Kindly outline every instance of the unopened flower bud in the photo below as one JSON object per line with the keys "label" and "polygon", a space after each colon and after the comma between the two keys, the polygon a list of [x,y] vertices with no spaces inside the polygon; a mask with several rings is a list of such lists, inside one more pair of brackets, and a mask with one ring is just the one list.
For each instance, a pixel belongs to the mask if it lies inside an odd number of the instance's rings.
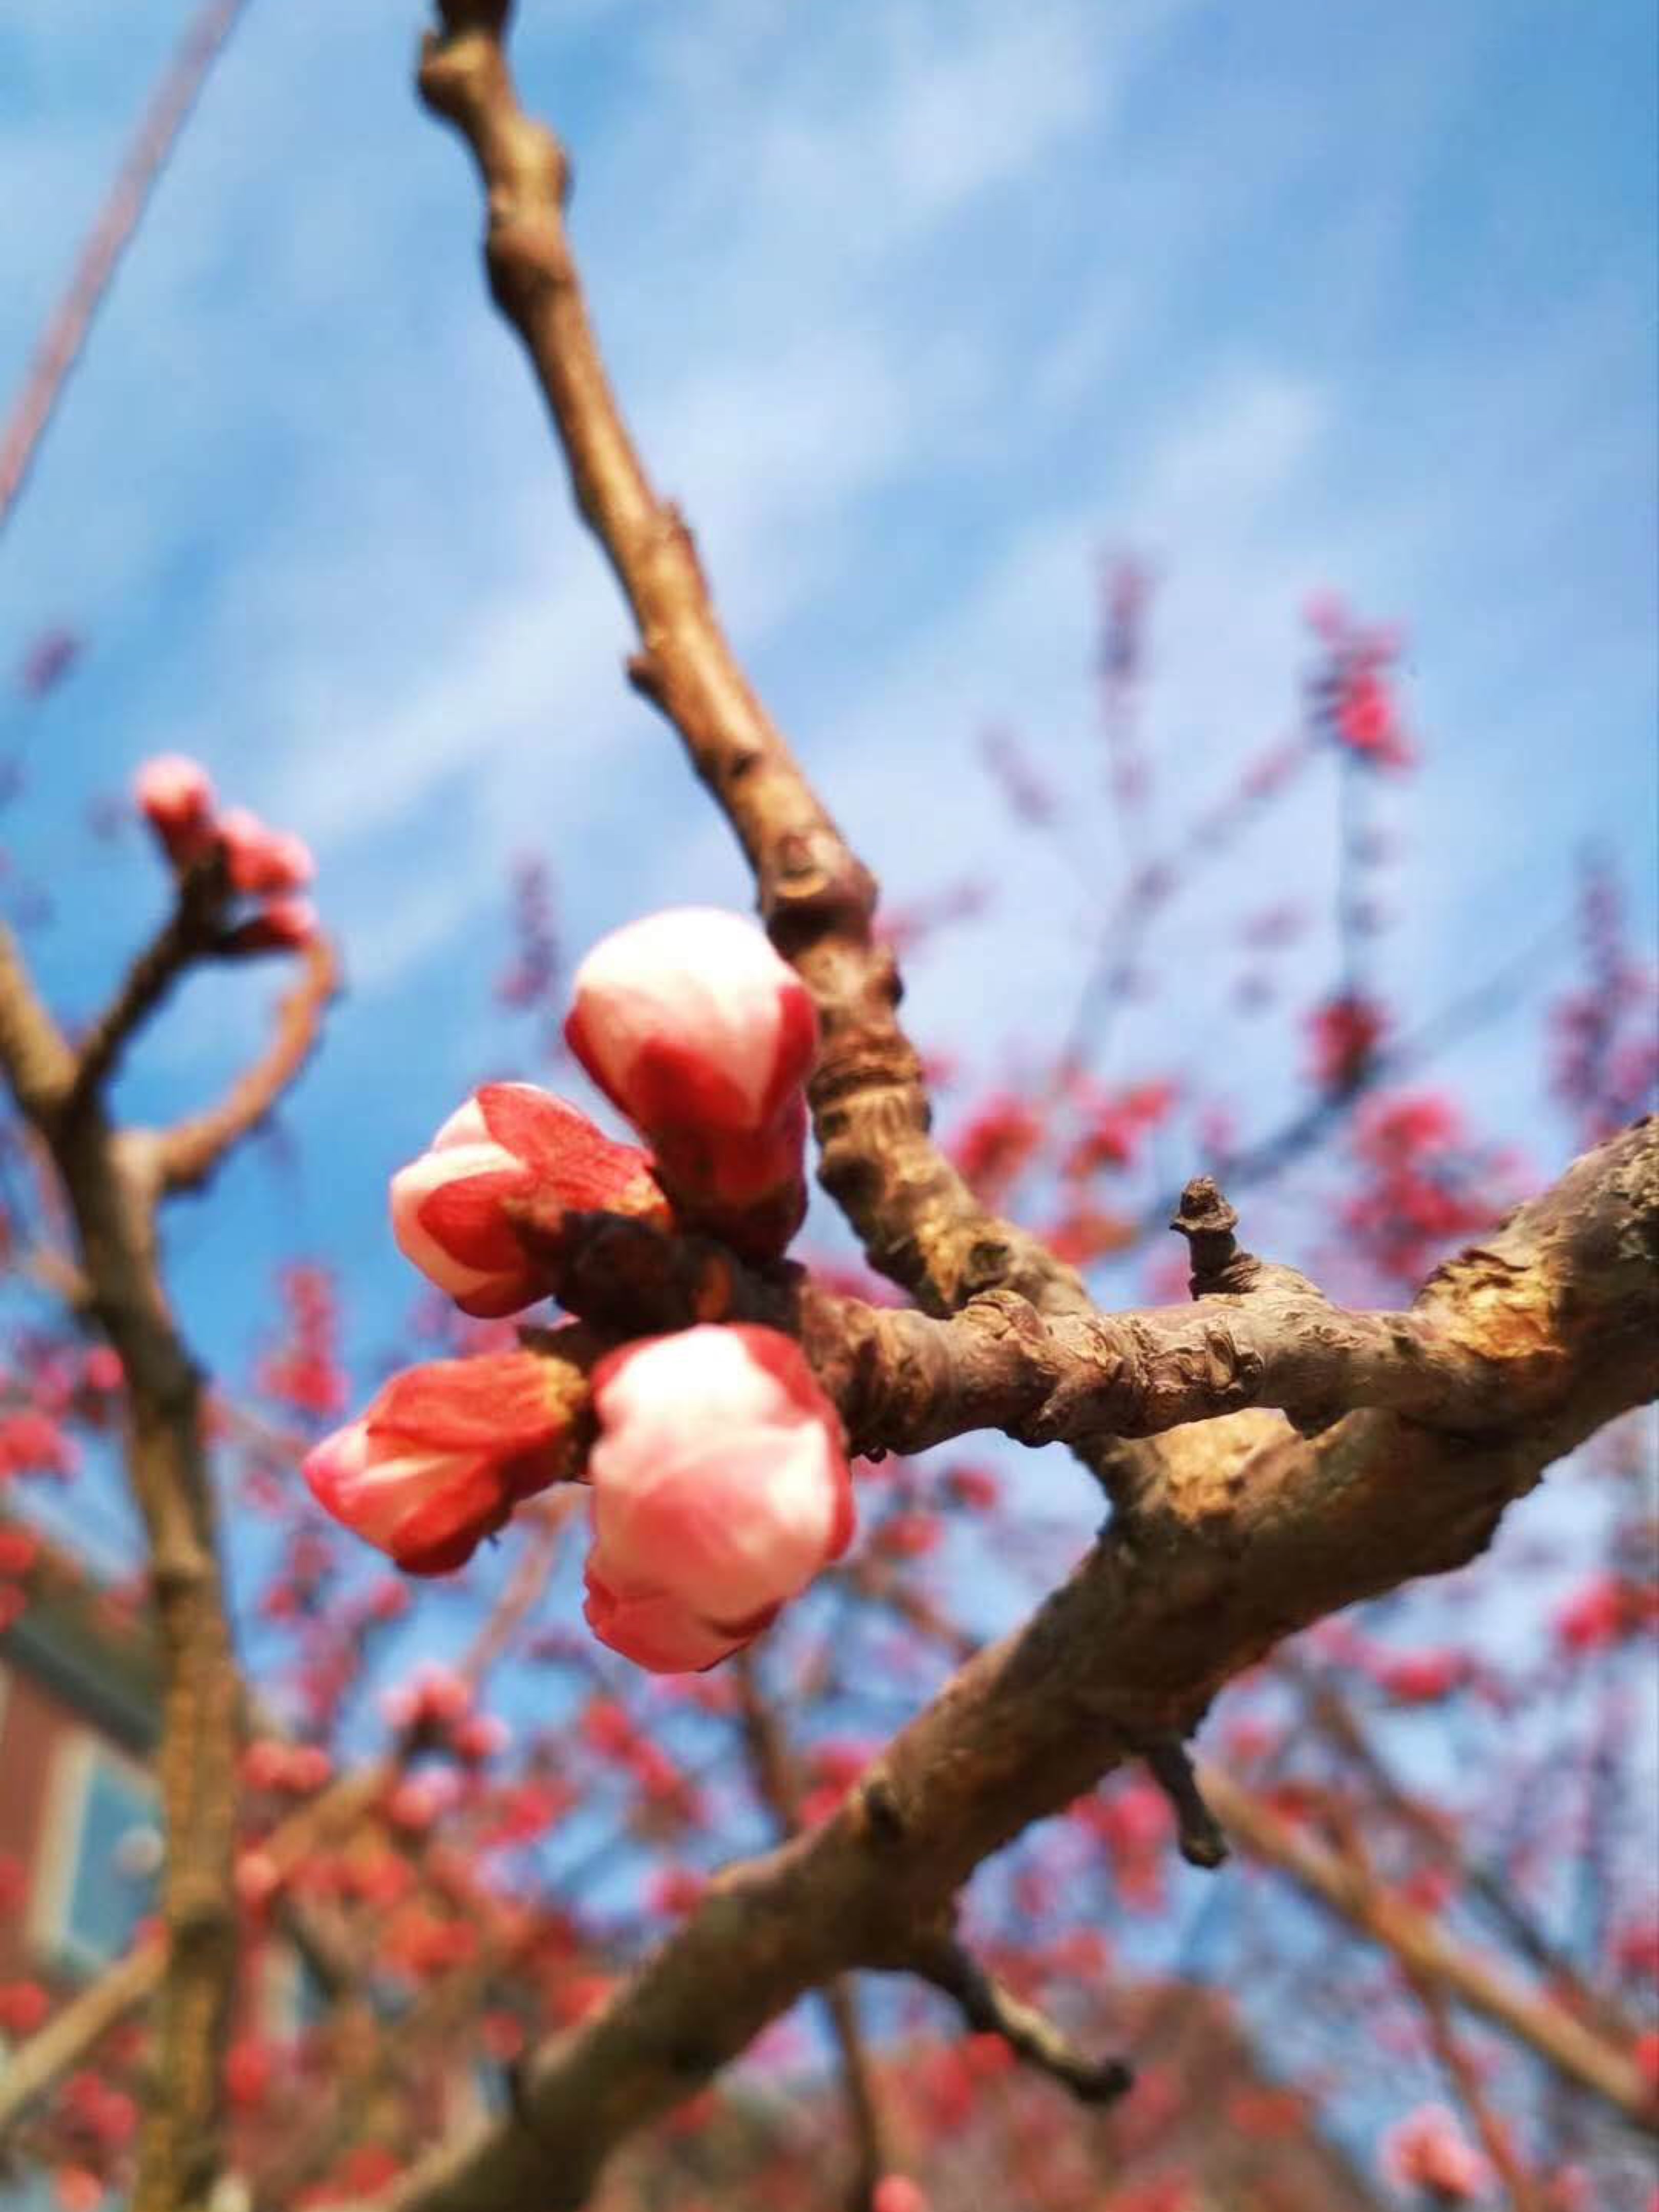
{"label": "unopened flower bud", "polygon": [[580,1110],[527,1083],[485,1085],[442,1125],[425,1152],[392,1178],[391,1208],[394,1237],[405,1256],[471,1316],[495,1318],[520,1310],[549,1293],[545,1276],[522,1243],[507,1206],[534,1207],[538,1233],[547,1236],[560,1212],[604,1211],[630,1214],[667,1226],[669,1210],[642,1152],[608,1139]]}
{"label": "unopened flower bud", "polygon": [[204,855],[211,846],[214,801],[211,781],[200,764],[185,756],[170,754],[155,757],[142,766],[134,781],[136,804],[175,866],[184,867]]}
{"label": "unopened flower bud", "polygon": [[817,1049],[817,1018],[809,993],[755,924],[717,909],[684,908],[659,913],[614,932],[591,951],[577,972],[567,1040],[593,1080],[649,1139],[662,1179],[683,1218],[711,1230],[751,1258],[775,1258],[799,1227],[806,1206],[802,1164],[807,1118],[802,1089]]}
{"label": "unopened flower bud", "polygon": [[778,1332],[758,1327],[707,1325],[623,1346],[593,1370],[593,1401],[601,1433],[590,1457],[594,1541],[586,1570],[588,1623],[600,1640],[653,1672],[705,1669],[750,1640],[848,1544],[855,1524],[853,1495],[839,1421],[798,1346]]}
{"label": "unopened flower bud", "polygon": [[271,951],[300,951],[316,939],[320,925],[315,907],[309,901],[287,896],[268,900],[259,912],[227,933],[217,946],[221,957],[238,957]]}
{"label": "unopened flower bud", "polygon": [[465,1565],[482,1539],[502,1527],[516,1504],[572,1471],[580,1393],[573,1390],[571,1368],[529,1351],[519,1351],[434,1363],[400,1372],[387,1382],[363,1416],[327,1437],[307,1455],[302,1468],[308,1486],[325,1510],[412,1574],[442,1574]]}
{"label": "unopened flower bud", "polygon": [[283,895],[301,890],[313,881],[316,867],[308,847],[296,835],[271,830],[247,808],[229,809],[215,825],[225,851],[233,888],[248,896]]}

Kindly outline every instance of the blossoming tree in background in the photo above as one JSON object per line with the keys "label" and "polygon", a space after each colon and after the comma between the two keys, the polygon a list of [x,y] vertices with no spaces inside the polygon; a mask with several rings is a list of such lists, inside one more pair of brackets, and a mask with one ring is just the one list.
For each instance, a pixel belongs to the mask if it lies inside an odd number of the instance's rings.
{"label": "blossoming tree in background", "polygon": [[[562,218],[563,155],[516,104],[498,0],[447,0],[420,88],[474,153],[488,196],[489,281],[546,396],[577,495],[639,625],[632,679],[678,734],[751,866],[760,919],[693,908],[635,918],[562,976],[546,876],[521,872],[506,999],[566,1036],[569,1057],[477,1086],[391,1182],[388,1237],[422,1279],[408,1349],[354,1413],[331,1279],[294,1266],[255,1375],[203,1378],[166,1293],[167,1213],[272,1114],[316,1045],[335,977],[301,842],[219,801],[190,761],[137,765],[135,798],[171,878],[172,911],[97,1021],[70,1035],[4,940],[0,1048],[13,1106],[6,1211],[14,1316],[0,1452],[20,1508],[0,1531],[0,1620],[17,1619],[62,1565],[30,1522],[29,1492],[116,1437],[149,1543],[142,1589],[159,1644],[164,1861],[155,1916],[100,1976],[0,1984],[0,2141],[69,2208],[363,2205],[404,2212],[567,2206],[1152,2212],[1340,2203],[1645,2212],[1659,2110],[1647,1645],[1656,1613],[1641,1431],[1659,1352],[1659,1193],[1649,997],[1602,878],[1585,896],[1589,982],[1559,1010],[1551,1049],[1583,1156],[1540,1191],[1429,1083],[1437,1031],[1382,1004],[1373,975],[1379,781],[1411,769],[1391,637],[1321,599],[1302,728],[1153,850],[1139,715],[1149,579],[1118,561],[1103,583],[1100,691],[1110,793],[1128,856],[1071,1036],[933,1130],[932,1069],[898,1020],[900,962],[978,896],[885,909],[725,639],[684,520],[654,494],[600,366]],[[1304,1100],[1266,1140],[1158,1067],[1109,1085],[1091,1069],[1184,885],[1306,775],[1335,772],[1340,975],[1307,1018]],[[267,1050],[220,1103],[155,1131],[113,1125],[107,1091],[125,1048],[190,969],[263,954],[295,972]],[[1342,1161],[1304,1273],[1240,1241],[1287,1165]],[[1014,733],[987,745],[1013,822],[1062,854],[1076,817]],[[1552,1469],[1583,1504],[1574,1571],[1525,1538],[1483,1559],[1503,1518]],[[258,1634],[283,1660],[243,1678],[223,1560],[258,1532]],[[1297,915],[1285,902],[1239,916],[1240,999],[1259,1000]],[[313,2002],[275,2026],[250,1994],[271,1961],[302,1962]],[[853,1263],[805,1226],[812,1172],[862,1250]],[[73,655],[36,646],[25,691],[70,679]],[[1089,1501],[1095,1540],[1054,1510],[1062,1482]],[[25,1870],[0,1869],[0,1910],[21,1911]]]}

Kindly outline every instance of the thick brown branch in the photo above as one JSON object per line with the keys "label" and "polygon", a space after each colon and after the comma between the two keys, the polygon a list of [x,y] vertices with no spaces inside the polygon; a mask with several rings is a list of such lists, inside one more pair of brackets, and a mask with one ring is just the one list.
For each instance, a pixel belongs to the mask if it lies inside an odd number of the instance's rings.
{"label": "thick brown branch", "polygon": [[302,950],[301,977],[278,1004],[275,1032],[263,1057],[238,1079],[217,1105],[165,1133],[160,1139],[160,1168],[162,1190],[167,1194],[200,1188],[234,1146],[263,1123],[300,1073],[318,1042],[323,1014],[337,986],[337,963],[331,945],[317,938]]}
{"label": "thick brown branch", "polygon": [[[1501,1438],[1478,1440],[1437,1432],[1382,1410],[1352,1414],[1311,1440],[1259,1412],[1209,1423],[1120,1455],[1121,1509],[1098,1547],[1020,1632],[975,1657],[884,1753],[836,1817],[768,1857],[722,1875],[687,1922],[596,2016],[541,2051],[525,2074],[525,2124],[486,2131],[438,2153],[386,2200],[401,2212],[508,2212],[521,2201],[574,2208],[618,2142],[696,2089],[805,1990],[854,1967],[903,1968],[920,1929],[941,1924],[972,1869],[1033,1821],[1060,1809],[1141,1744],[1189,1735],[1220,1686],[1300,1626],[1412,1578],[1464,1565],[1486,1545],[1505,1506],[1531,1487],[1551,1462],[1644,1395],[1651,1328],[1659,1176],[1651,1132],[1642,1128],[1590,1154],[1486,1247],[1442,1272],[1422,1303],[1450,1336],[1560,1368],[1552,1407]],[[1626,2112],[1642,2109],[1634,2063],[1564,2015],[1547,2027],[1560,2064]],[[1235,1810],[1210,1780],[1206,1794],[1231,1830]]]}
{"label": "thick brown branch", "polygon": [[872,934],[877,886],[829,816],[741,669],[719,622],[686,521],[651,485],[609,385],[585,303],[562,215],[569,167],[557,140],[520,107],[501,46],[509,9],[479,0],[440,0],[442,33],[428,39],[418,80],[425,102],[461,131],[475,156],[489,202],[486,259],[493,295],[524,344],[563,444],[578,507],[603,547],[634,614],[641,647],[629,667],[635,683],[676,726],[694,767],[732,825],[753,869],[768,928],[814,994],[824,1038],[811,1092],[824,1184],[853,1220],[873,1264],[936,1310],[951,1310],[988,1285],[1009,1285],[1042,1304],[1086,1305],[1081,1282],[1034,1237],[986,1212],[928,1138],[930,1112],[919,1060],[895,1016],[901,988],[893,957]]}
{"label": "thick brown branch", "polygon": [[[211,1485],[204,1449],[201,1382],[167,1307],[155,1243],[155,1205],[160,1186],[155,1142],[116,1133],[105,1119],[100,1094],[124,1044],[191,962],[212,952],[226,897],[222,860],[185,878],[174,915],[140,959],[78,1055],[70,1054],[34,995],[9,938],[0,944],[0,1057],[18,1103],[47,1146],[73,1218],[84,1292],[81,1310],[119,1353],[126,1381],[128,1475],[146,1528],[161,1658],[161,1790],[167,1841],[161,1904],[167,1942],[143,1954],[102,1992],[117,2008],[158,1984],[156,2084],[146,2112],[134,2201],[137,2212],[185,2212],[207,2203],[220,2174],[222,2114],[220,2069],[237,1964],[236,1910],[232,1874],[241,1692],[222,1588]],[[210,1122],[219,1148],[258,1120],[305,1056],[332,973],[328,954],[317,951],[272,1053]],[[99,1999],[90,1999],[38,2057],[12,2070],[5,2104],[33,2094],[75,2032],[97,2033],[105,2014]]]}
{"label": "thick brown branch", "polygon": [[95,1095],[71,1103],[76,1063],[37,1000],[10,939],[0,935],[0,1058],[19,1106],[47,1143],[72,1216],[91,1316],[121,1357],[126,1382],[127,1474],[145,1526],[162,1658],[161,1790],[167,1838],[160,1906],[167,1936],[157,2015],[157,2086],[144,2117],[135,2212],[188,2212],[204,2203],[219,2172],[221,2136],[220,2061],[236,1964],[232,1853],[240,1686],[221,1583],[211,1492],[203,1449],[199,1381],[169,1314],[156,1258],[152,1182],[138,1153],[108,1127]]}
{"label": "thick brown branch", "polygon": [[[38,2033],[10,2054],[0,2085],[0,2143],[8,2128],[129,2012],[150,1999],[161,1982],[167,1959],[164,1943],[143,1942],[58,2011]],[[276,1891],[301,1864],[349,1829],[395,1785],[403,1768],[401,1755],[342,1775],[280,1821],[259,1847],[268,1881]],[[476,1691],[533,1609],[556,1562],[562,1531],[581,1501],[573,1490],[552,1492],[526,1510],[536,1532],[500,1596],[456,1668],[459,1677]]]}
{"label": "thick brown branch", "polygon": [[1439,1272],[1408,1312],[1352,1313],[1334,1306],[1302,1275],[1233,1252],[1213,1278],[1245,1285],[1177,1307],[1116,1315],[1042,1316],[1017,1292],[988,1291],[951,1318],[872,1307],[818,1291],[797,1267],[750,1271],[708,1239],[667,1237],[644,1223],[600,1214],[520,1224],[526,1239],[549,1255],[550,1279],[565,1308],[619,1335],[721,1320],[760,1322],[798,1334],[858,1449],[915,1451],[976,1429],[997,1429],[1023,1442],[1099,1445],[1122,1503],[1145,1484],[1131,1459],[1111,1460],[1110,1439],[1153,1435],[1249,1407],[1279,1408],[1310,1433],[1360,1407],[1386,1410],[1457,1436],[1494,1437],[1547,1415],[1579,1378],[1581,1352],[1593,1343],[1602,1364],[1618,1350],[1627,1402],[1640,1402],[1659,1386],[1659,1285],[1638,1224],[1626,1249],[1598,1245],[1597,1205],[1626,1176],[1637,1207],[1659,1218],[1659,1125],[1644,1125],[1573,1168],[1560,1185]]}
{"label": "thick brown branch", "polygon": [[37,1128],[47,1125],[58,1110],[73,1079],[75,1057],[49,1011],[37,994],[14,934],[0,923],[0,1068],[23,1116]]}

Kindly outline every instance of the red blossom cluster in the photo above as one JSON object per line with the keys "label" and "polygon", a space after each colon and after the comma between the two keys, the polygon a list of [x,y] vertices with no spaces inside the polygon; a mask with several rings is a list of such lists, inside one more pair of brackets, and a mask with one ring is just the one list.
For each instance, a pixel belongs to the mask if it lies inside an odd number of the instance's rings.
{"label": "red blossom cluster", "polygon": [[[583,1066],[650,1140],[650,1153],[606,1139],[577,1109],[524,1084],[488,1085],[447,1121],[425,1154],[392,1179],[391,1212],[399,1246],[466,1314],[501,1318],[547,1294],[566,1217],[599,1210],[714,1232],[756,1261],[781,1254],[804,1214],[805,1084],[817,1046],[816,1015],[803,986],[751,925],[708,909],[658,915],[614,933],[579,969],[567,1035]],[[750,1641],[851,1540],[854,1507],[839,1423],[796,1345],[768,1328],[708,1326],[621,1346],[589,1378],[598,1433],[583,1471],[593,1506],[585,1614],[599,1639],[654,1672],[702,1670]],[[555,1364],[528,1347],[411,1369],[392,1378],[364,1415],[316,1447],[305,1463],[309,1486],[330,1512],[414,1574],[450,1573],[530,1495],[573,1470],[578,1421]]]}
{"label": "red blossom cluster", "polygon": [[325,1419],[338,1414],[348,1402],[349,1389],[338,1352],[338,1303],[334,1280],[328,1270],[313,1264],[294,1263],[282,1268],[277,1280],[285,1326],[284,1338],[260,1360],[256,1374],[259,1389],[267,1396],[307,1417]]}
{"label": "red blossom cluster", "polygon": [[1085,1181],[1105,1170],[1121,1170],[1134,1164],[1148,1135],[1168,1121],[1178,1101],[1178,1088],[1166,1079],[1109,1090],[1085,1085],[1080,1102],[1082,1129],[1062,1160],[1061,1175],[1069,1182]]}
{"label": "red blossom cluster", "polygon": [[1561,1651],[1580,1657],[1600,1652],[1625,1640],[1651,1632],[1659,1623],[1659,1586],[1617,1573],[1597,1572],[1581,1583],[1557,1608],[1553,1617],[1554,1633]]}
{"label": "red blossom cluster", "polygon": [[1315,1008],[1306,1025],[1311,1049],[1310,1076],[1318,1089],[1334,1097],[1346,1097],[1362,1087],[1372,1073],[1389,1025],[1386,1011],[1377,1001],[1358,991],[1343,991]]}
{"label": "red blossom cluster", "polygon": [[290,1742],[281,1738],[268,1737],[254,1740],[243,1753],[240,1775],[246,1788],[252,1791],[296,1797],[310,1796],[331,1779],[334,1762],[326,1750],[315,1744]]}
{"label": "red blossom cluster", "polygon": [[1403,2189],[1428,2192],[1435,2203],[1447,2206],[1479,2201],[1491,2191],[1494,2178],[1489,2161],[1469,2144],[1453,2115],[1442,2106],[1420,2106],[1391,2131],[1384,2146],[1383,2164],[1390,2180]]}
{"label": "red blossom cluster", "polygon": [[950,1156],[963,1177],[988,1206],[1000,1203],[1039,1151],[1044,1138],[1044,1121],[1026,1101],[1013,1093],[998,1092],[988,1098],[949,1145]]}
{"label": "red blossom cluster", "polygon": [[1322,594],[1309,605],[1307,620],[1322,647],[1322,659],[1310,686],[1310,713],[1316,734],[1369,767],[1401,770],[1414,766],[1415,752],[1401,725],[1391,675],[1401,650],[1401,639],[1394,629],[1359,625],[1334,595]]}
{"label": "red blossom cluster", "polygon": [[1481,1150],[1469,1143],[1455,1106],[1436,1093],[1392,1093],[1370,1101],[1356,1120],[1352,1148],[1358,1175],[1358,1185],[1341,1202],[1341,1219],[1358,1255],[1385,1279],[1412,1291],[1455,1243],[1490,1229],[1506,1209],[1514,1164],[1510,1155]]}
{"label": "red blossom cluster", "polygon": [[1584,983],[1559,998],[1550,1010],[1552,1093],[1572,1116],[1581,1144],[1587,1146],[1601,1141],[1652,1106],[1659,1079],[1659,969],[1631,951],[1619,886],[1606,866],[1593,863],[1584,869],[1580,896],[1580,933],[1588,977]]}
{"label": "red blossom cluster", "polygon": [[208,773],[198,763],[180,755],[164,755],[146,762],[135,780],[134,798],[174,873],[181,876],[217,857],[233,893],[259,902],[251,916],[225,933],[216,950],[225,956],[298,949],[316,937],[319,921],[313,907],[297,895],[312,882],[316,869],[309,849],[296,835],[270,829],[246,807],[220,811]]}
{"label": "red blossom cluster", "polygon": [[1167,1850],[1173,1832],[1172,1814],[1164,1792],[1144,1775],[1132,1772],[1116,1778],[1102,1790],[1077,1801],[1070,1809],[1069,1820],[1103,1846],[1120,1897],[1133,1911],[1157,1911],[1165,1894]]}
{"label": "red blossom cluster", "polygon": [[27,1405],[0,1412],[0,1479],[20,1474],[45,1474],[65,1477],[74,1474],[81,1462],[78,1446],[57,1415]]}

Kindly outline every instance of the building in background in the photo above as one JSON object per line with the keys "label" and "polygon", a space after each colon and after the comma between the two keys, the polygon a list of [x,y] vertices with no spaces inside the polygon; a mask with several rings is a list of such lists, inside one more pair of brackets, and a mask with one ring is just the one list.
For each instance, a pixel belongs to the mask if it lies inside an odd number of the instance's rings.
{"label": "building in background", "polygon": [[[27,2038],[63,1997],[124,1954],[153,1904],[162,1848],[155,1784],[149,1765],[158,1729],[156,1656],[141,1609],[94,1579],[69,1553],[21,1522],[0,1516],[0,2078],[10,2045]],[[57,2212],[52,2177],[0,2166],[0,2212]]]}

